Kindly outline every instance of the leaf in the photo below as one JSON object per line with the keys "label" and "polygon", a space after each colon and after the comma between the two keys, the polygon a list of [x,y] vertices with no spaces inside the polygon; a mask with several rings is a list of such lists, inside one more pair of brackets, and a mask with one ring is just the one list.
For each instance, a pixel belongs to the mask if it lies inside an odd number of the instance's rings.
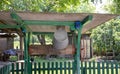
{"label": "leaf", "polygon": [[4,1],[5,3],[9,5],[11,4],[9,1],[5,0]]}

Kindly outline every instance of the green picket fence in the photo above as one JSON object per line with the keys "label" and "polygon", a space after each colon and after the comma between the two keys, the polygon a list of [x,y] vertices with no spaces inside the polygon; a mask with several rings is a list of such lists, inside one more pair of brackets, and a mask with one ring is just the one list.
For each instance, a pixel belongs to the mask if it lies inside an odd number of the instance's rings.
{"label": "green picket fence", "polygon": [[11,70],[11,64],[7,64],[7,65],[2,66],[4,67],[0,67],[0,74],[9,74]]}
{"label": "green picket fence", "polygon": [[[73,74],[73,70],[74,66],[73,67],[73,62],[33,62],[31,67],[32,71],[32,74]],[[120,74],[120,65],[116,62],[81,62],[80,66],[80,70],[81,74]],[[11,74],[24,74],[24,63],[13,63],[12,66]]]}

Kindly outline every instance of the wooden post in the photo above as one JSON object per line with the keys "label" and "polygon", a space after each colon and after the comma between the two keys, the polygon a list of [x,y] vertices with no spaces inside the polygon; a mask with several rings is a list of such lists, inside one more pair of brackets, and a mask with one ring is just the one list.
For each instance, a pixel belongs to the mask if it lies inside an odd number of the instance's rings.
{"label": "wooden post", "polygon": [[81,50],[80,52],[81,45],[80,47],[81,43],[80,45],[81,39],[81,33],[83,26],[83,24],[82,23],[78,21],[79,22],[76,22],[75,26],[76,24],[76,30],[78,33],[77,38],[74,39],[76,39],[75,42],[76,47],[75,45],[76,48],[76,51],[74,60],[74,64],[73,73],[76,74],[80,74],[80,56]]}
{"label": "wooden post", "polygon": [[28,57],[30,57],[28,53],[28,48],[30,41],[30,33],[25,33],[24,40],[24,54],[25,66],[25,74],[32,74],[31,67],[30,58]]}
{"label": "wooden post", "polygon": [[23,38],[24,37],[20,36],[20,46],[21,54],[20,58],[23,59],[23,54],[24,56],[23,51],[24,51],[23,48]]}

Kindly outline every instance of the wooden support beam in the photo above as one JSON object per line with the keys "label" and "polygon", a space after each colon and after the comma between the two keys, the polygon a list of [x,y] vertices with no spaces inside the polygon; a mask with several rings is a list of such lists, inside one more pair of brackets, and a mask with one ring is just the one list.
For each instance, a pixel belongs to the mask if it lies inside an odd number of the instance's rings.
{"label": "wooden support beam", "polygon": [[25,26],[25,25],[21,17],[14,12],[13,12],[9,15],[11,15],[12,19],[16,21],[18,25],[22,27],[22,28],[26,28],[26,30],[31,31],[29,27]]}
{"label": "wooden support beam", "polygon": [[13,12],[10,14],[13,20],[14,20],[19,24],[23,24],[22,18],[14,12]]}
{"label": "wooden support beam", "polygon": [[13,28],[14,28],[18,29],[22,27],[21,25],[10,25],[6,24],[8,25],[0,24],[0,29]]}
{"label": "wooden support beam", "polygon": [[[81,50],[80,50],[81,49],[81,44],[80,41],[81,41],[82,30],[84,25],[92,20],[92,16],[90,15],[85,18],[80,22],[80,21],[78,21],[76,22],[77,24],[74,24],[78,26],[77,28],[75,27],[75,29],[78,33],[76,40],[75,40],[76,41],[75,44],[76,44],[76,49],[78,49],[76,50],[75,58],[74,58],[74,66],[75,66],[74,70],[73,70],[74,74],[80,74],[80,60],[81,58],[80,57]],[[77,40],[77,41],[76,40]]]}
{"label": "wooden support beam", "polygon": [[30,57],[28,53],[28,49],[30,42],[30,34],[32,33],[28,32],[29,33],[25,32],[24,41],[24,54],[25,66],[25,71],[24,69],[25,74],[32,74],[31,65],[30,61]]}
{"label": "wooden support beam", "polygon": [[54,32],[32,32],[32,34],[36,35],[45,34],[54,34]]}
{"label": "wooden support beam", "polygon": [[[93,16],[91,15],[86,16],[82,21],[80,21],[83,26],[84,24],[84,26],[91,21],[92,21]],[[75,25],[73,25],[71,26],[70,27],[71,30],[75,30]]]}
{"label": "wooden support beam", "polygon": [[84,25],[92,21],[93,17],[93,15],[89,15],[82,20],[82,24]]}
{"label": "wooden support beam", "polygon": [[21,53],[21,57],[20,55],[21,59],[23,59],[23,54],[24,56],[23,51],[24,53],[23,46],[23,36],[20,36],[20,49],[22,52]]}
{"label": "wooden support beam", "polygon": [[70,21],[49,21],[45,20],[47,21],[37,20],[24,20],[25,25],[43,25],[56,26],[67,26],[74,25],[74,22]]}

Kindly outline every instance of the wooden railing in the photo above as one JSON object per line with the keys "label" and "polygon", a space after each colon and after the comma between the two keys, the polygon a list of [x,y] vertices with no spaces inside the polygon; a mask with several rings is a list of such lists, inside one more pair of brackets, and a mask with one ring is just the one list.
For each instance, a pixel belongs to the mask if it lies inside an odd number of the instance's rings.
{"label": "wooden railing", "polygon": [[[33,62],[31,67],[32,73],[33,74],[73,74],[73,69],[74,67],[73,62]],[[116,62],[81,62],[80,67],[80,71],[81,73],[79,74],[120,74],[120,65]],[[12,66],[11,74],[24,74],[24,63],[13,63]]]}

